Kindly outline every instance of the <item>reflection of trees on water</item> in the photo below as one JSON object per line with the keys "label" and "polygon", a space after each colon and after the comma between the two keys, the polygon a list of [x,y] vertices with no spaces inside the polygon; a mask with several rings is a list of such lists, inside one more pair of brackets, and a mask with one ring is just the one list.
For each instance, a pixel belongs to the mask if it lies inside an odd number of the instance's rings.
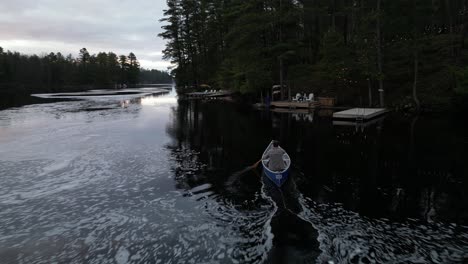
{"label": "reflection of trees on water", "polygon": [[[195,152],[196,162],[192,162],[182,155],[180,159],[190,164],[198,162],[205,165],[199,168],[195,177],[182,177],[180,181],[189,186],[195,186],[207,180],[222,192],[223,184],[232,172],[239,170],[255,162],[271,138],[279,139],[293,160],[293,173],[301,192],[319,202],[343,202],[347,208],[370,216],[403,219],[408,217],[432,221],[436,220],[462,222],[466,222],[468,218],[467,211],[467,167],[464,163],[468,155],[465,149],[466,144],[463,133],[453,133],[460,128],[451,127],[450,122],[422,118],[416,119],[390,116],[369,126],[334,126],[329,118],[316,115],[311,122],[295,119],[293,115],[286,113],[254,112],[233,104],[218,102],[203,103],[191,101],[186,101],[179,104],[173,111],[173,122],[166,130],[173,139],[171,146],[177,155],[181,155],[180,149],[188,149]],[[242,178],[253,183],[242,185],[245,189],[256,188],[254,177],[247,176]]]}
{"label": "reflection of trees on water", "polygon": [[[382,239],[378,245],[385,255],[387,243],[395,243],[397,251],[414,242],[408,229],[414,226],[403,224],[395,239],[394,235],[386,235],[388,230],[380,229],[381,225],[370,220],[368,225],[363,215],[378,219],[385,218],[406,222],[408,217],[428,221],[446,221],[462,223],[467,222],[466,167],[464,163],[467,153],[460,141],[464,136],[453,138],[454,133],[443,123],[434,123],[433,120],[396,118],[392,116],[368,126],[334,126],[329,118],[315,115],[312,122],[297,120],[289,113],[256,112],[231,104],[216,102],[198,102],[184,101],[174,108],[172,122],[166,129],[172,140],[168,147],[173,155],[176,186],[198,197],[204,194],[213,198],[207,200],[207,213],[221,222],[235,218],[234,224],[229,224],[239,236],[250,239],[255,237],[252,243],[239,243],[242,252],[249,252],[264,239],[263,225],[271,216],[264,212],[272,209],[266,200],[256,197],[260,188],[259,176],[251,172],[239,177],[237,189],[233,192],[227,189],[225,183],[234,171],[238,171],[255,162],[271,138],[279,139],[292,158],[294,168],[291,175],[295,183],[294,188],[285,187],[282,193],[275,193],[276,187],[266,191],[279,207],[271,222],[272,232],[276,235],[270,257],[279,259],[292,249],[288,245],[308,245],[295,247],[299,252],[296,257],[315,260],[316,246],[311,241],[317,241],[317,235],[311,225],[294,216],[295,212],[307,216],[307,211],[303,211],[303,201],[297,198],[299,192],[319,203],[327,203],[328,209],[306,219],[324,218],[325,230],[319,228],[322,235],[328,233],[331,242],[346,246],[351,231],[360,230],[364,239],[371,237]],[[359,212],[350,223],[344,222],[349,214],[355,214],[349,211]],[[347,210],[340,209],[334,202],[342,203]],[[336,226],[344,230],[336,237]],[[368,248],[375,247],[373,242]],[[402,245],[399,239],[406,241]],[[329,226],[326,221],[333,221]]]}
{"label": "reflection of trees on water", "polygon": [[380,217],[403,218],[412,217],[429,221],[434,220],[464,222],[468,221],[466,213],[461,213],[467,211],[466,180],[462,171],[466,169],[466,165],[462,164],[467,155],[462,146],[455,144],[461,140],[453,137],[454,133],[443,123],[435,123],[431,120],[414,121],[390,117],[386,120],[362,130],[357,130],[353,127],[330,127],[325,124],[319,124],[308,132],[308,141],[303,149],[308,151],[301,167],[304,168],[304,174],[314,177],[313,181],[305,179],[301,185],[312,191],[318,201],[331,201],[342,202],[350,209],[372,216]]}
{"label": "reflection of trees on water", "polygon": [[239,176],[238,181],[242,181],[242,187],[236,189],[233,194],[225,184],[233,173],[242,169],[258,160],[265,144],[257,142],[261,140],[266,141],[264,135],[268,130],[262,129],[262,125],[255,114],[233,105],[216,102],[203,103],[192,101],[180,101],[177,107],[172,110],[172,123],[166,128],[173,141],[167,146],[174,161],[173,170],[175,175],[176,187],[187,191],[187,195],[192,195],[197,199],[203,195],[212,197],[204,201],[205,213],[217,221],[217,226],[223,226],[225,234],[222,239],[235,239],[229,243],[234,243],[232,257],[246,263],[259,263],[266,258],[271,248],[271,238],[269,228],[269,221],[275,212],[275,205],[268,199],[264,199],[260,194],[260,178],[251,171]]}
{"label": "reflection of trees on water", "polygon": [[301,192],[311,196],[318,202],[343,202],[347,208],[370,216],[402,219],[410,217],[431,221],[438,220],[444,221],[467,222],[468,218],[467,211],[468,203],[466,193],[466,167],[464,161],[468,155],[463,146],[463,136],[454,137],[454,131],[460,131],[459,127],[449,127],[450,123],[431,119],[405,119],[391,116],[385,120],[370,125],[342,126],[333,126],[330,119],[316,116],[313,124],[305,122],[297,122],[291,115],[273,113],[272,118],[273,134],[277,135],[288,150],[297,169],[296,176]]}
{"label": "reflection of trees on water", "polygon": [[196,173],[205,180],[209,179],[210,183],[214,184],[222,189],[223,181],[227,179],[230,173],[240,170],[257,161],[267,143],[269,130],[262,129],[262,125],[255,114],[236,105],[222,102],[216,102],[204,103],[193,101],[180,101],[177,107],[172,108],[173,121],[166,130],[173,140],[170,147],[174,154],[177,155],[177,150],[187,149],[196,153],[197,160],[206,165]]}

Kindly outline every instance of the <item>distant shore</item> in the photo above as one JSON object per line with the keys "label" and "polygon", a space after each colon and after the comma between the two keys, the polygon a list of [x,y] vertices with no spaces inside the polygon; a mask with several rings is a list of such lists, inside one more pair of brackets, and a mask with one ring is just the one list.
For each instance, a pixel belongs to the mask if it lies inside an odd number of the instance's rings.
{"label": "distant shore", "polygon": [[[17,107],[30,104],[45,103],[57,101],[57,99],[47,99],[30,96],[31,94],[40,93],[60,93],[81,92],[85,92],[90,90],[105,89],[114,89],[116,90],[125,88],[114,88],[117,86],[113,85],[104,86],[102,85],[66,85],[58,87],[51,87],[47,88],[37,87],[33,87],[6,85],[0,85],[0,110],[1,110],[13,107]],[[154,87],[164,85],[173,85],[170,83],[165,84],[140,84],[132,85],[126,88],[133,88]]]}

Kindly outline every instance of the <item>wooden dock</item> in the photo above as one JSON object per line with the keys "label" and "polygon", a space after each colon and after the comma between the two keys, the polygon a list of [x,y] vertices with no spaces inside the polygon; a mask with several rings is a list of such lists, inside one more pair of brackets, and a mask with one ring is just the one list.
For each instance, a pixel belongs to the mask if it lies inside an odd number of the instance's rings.
{"label": "wooden dock", "polygon": [[190,93],[186,94],[186,97],[190,99],[211,99],[215,98],[228,97],[232,95],[233,93],[234,92],[219,90],[221,91],[209,92],[198,92]]}
{"label": "wooden dock", "polygon": [[292,109],[286,108],[273,108],[269,111],[273,112],[278,113],[299,114],[312,114],[314,113],[315,109],[300,108],[295,109],[291,108]]}
{"label": "wooden dock", "polygon": [[333,123],[334,126],[347,126],[354,127],[357,129],[363,130],[363,129],[378,123],[384,120],[385,118],[386,117],[382,115],[380,116],[364,122],[358,122],[354,120],[334,120]]}
{"label": "wooden dock", "polygon": [[271,107],[284,108],[296,109],[297,108],[315,108],[319,106],[320,104],[316,101],[273,101],[269,103]]}
{"label": "wooden dock", "polygon": [[381,108],[355,108],[351,109],[334,113],[333,116],[334,119],[349,120],[364,120],[362,121],[373,119],[383,115],[387,113],[388,111],[387,109]]}

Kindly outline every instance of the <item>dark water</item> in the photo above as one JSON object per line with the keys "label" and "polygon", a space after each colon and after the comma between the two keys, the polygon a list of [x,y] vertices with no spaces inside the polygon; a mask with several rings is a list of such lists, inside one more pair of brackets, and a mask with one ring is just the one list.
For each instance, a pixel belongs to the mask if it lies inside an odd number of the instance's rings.
{"label": "dark water", "polygon": [[[153,90],[147,89],[144,94],[122,93],[113,95],[75,96],[79,100],[27,106],[0,111],[0,263],[463,263],[468,261],[468,163],[468,128],[462,121],[443,117],[408,117],[393,115],[362,126],[333,123],[327,111],[312,113],[278,113],[251,109],[241,105],[217,101],[205,102],[177,101],[173,93],[161,96],[150,95]],[[248,166],[254,164],[272,138],[279,139],[293,160],[292,177],[280,190],[263,177],[260,170],[244,170]]]}

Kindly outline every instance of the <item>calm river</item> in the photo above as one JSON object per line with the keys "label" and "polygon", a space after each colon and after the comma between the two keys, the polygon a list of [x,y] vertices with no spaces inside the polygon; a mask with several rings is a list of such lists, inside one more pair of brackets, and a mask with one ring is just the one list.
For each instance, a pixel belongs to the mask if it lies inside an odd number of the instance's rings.
{"label": "calm river", "polygon": [[[177,99],[174,92],[158,95],[156,89],[147,88],[115,94],[102,91],[89,94],[41,95],[61,100],[40,104],[32,104],[0,111],[0,263],[345,263],[468,263],[468,128],[465,121],[436,116],[415,118],[393,114],[369,124],[359,125],[333,122],[328,111],[309,113],[283,113],[255,110],[242,105],[219,101],[185,101]],[[240,172],[257,161],[272,138],[278,139],[291,156],[293,168],[291,177],[281,191],[263,178],[260,169]]]}

